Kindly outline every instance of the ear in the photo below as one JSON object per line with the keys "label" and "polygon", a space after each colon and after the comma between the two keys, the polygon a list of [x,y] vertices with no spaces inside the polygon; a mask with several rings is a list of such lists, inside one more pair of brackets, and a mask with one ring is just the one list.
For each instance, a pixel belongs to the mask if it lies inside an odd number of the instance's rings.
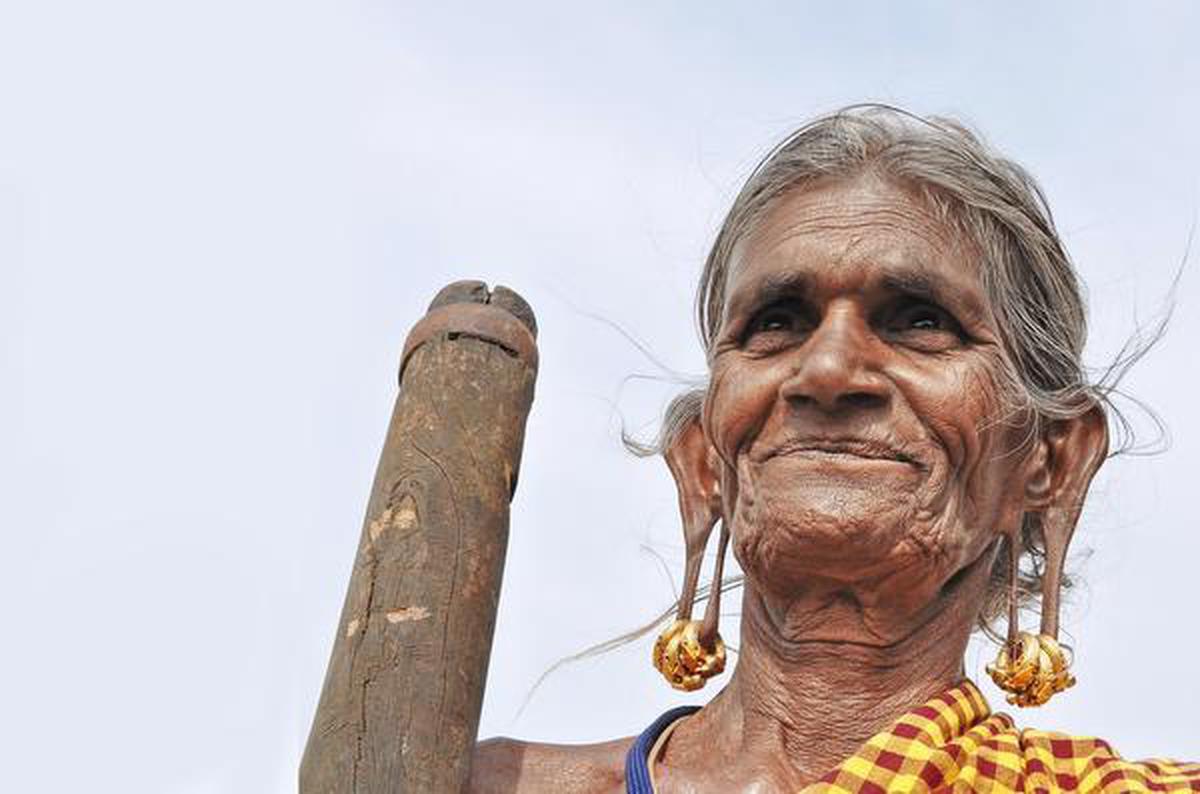
{"label": "ear", "polygon": [[1093,477],[1107,456],[1108,436],[1106,416],[1100,405],[1094,404],[1086,413],[1070,419],[1051,421],[1038,441],[1033,460],[1033,469],[1026,485],[1027,509],[1036,515],[1044,538],[1046,556],[1043,584],[1042,632],[1052,637],[1058,635],[1059,592],[1066,551],[1074,531]]}
{"label": "ear", "polygon": [[720,502],[719,486],[713,463],[715,457],[703,433],[699,414],[693,414],[681,429],[673,436],[663,454],[676,483],[686,549],[685,573],[678,604],[678,619],[690,621],[705,548],[709,537],[720,515]]}
{"label": "ear", "polygon": [[1026,480],[1026,509],[1031,512],[1066,511],[1072,518],[1071,525],[1077,519],[1092,479],[1108,454],[1108,436],[1106,416],[1099,404],[1094,404],[1088,411],[1078,417],[1048,422],[1033,454],[1031,470]]}
{"label": "ear", "polygon": [[686,425],[675,434],[664,451],[664,456],[676,483],[681,514],[689,547],[693,544],[693,536],[702,534],[705,538],[720,515],[721,505],[719,481],[716,473],[715,454],[703,432],[700,416],[696,414],[689,419]]}

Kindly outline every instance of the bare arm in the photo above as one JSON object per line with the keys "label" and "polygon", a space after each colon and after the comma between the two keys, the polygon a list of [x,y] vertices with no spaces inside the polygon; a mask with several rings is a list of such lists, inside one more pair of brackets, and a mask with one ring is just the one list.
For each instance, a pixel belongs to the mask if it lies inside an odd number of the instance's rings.
{"label": "bare arm", "polygon": [[494,738],[477,744],[473,758],[469,791],[474,794],[619,794],[624,791],[624,755],[632,739],[622,739],[604,743],[587,745],[564,745],[529,743],[506,738]]}

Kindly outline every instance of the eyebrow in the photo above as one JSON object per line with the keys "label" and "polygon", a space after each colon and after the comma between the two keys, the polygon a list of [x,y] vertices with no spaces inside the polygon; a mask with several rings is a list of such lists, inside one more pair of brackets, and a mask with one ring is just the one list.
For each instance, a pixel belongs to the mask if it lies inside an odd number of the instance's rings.
{"label": "eyebrow", "polygon": [[[803,272],[793,271],[794,272],[776,273],[766,276],[749,295],[740,302],[748,303],[756,307],[767,306],[784,299],[804,298],[811,294],[812,288],[812,277]],[[735,308],[741,309],[740,305]]]}
{"label": "eyebrow", "polygon": [[888,270],[883,276],[880,283],[889,290],[906,294],[912,297],[947,306],[958,306],[962,304],[963,300],[950,296],[939,281],[920,269],[906,269]]}
{"label": "eyebrow", "polygon": [[781,273],[771,273],[726,295],[720,324],[723,329],[731,321],[739,326],[741,324],[736,318],[749,316],[769,306],[788,300],[807,300],[811,294],[813,278],[800,270]]}
{"label": "eyebrow", "polygon": [[931,275],[923,268],[919,266],[915,268],[901,268],[885,270],[880,282],[886,289],[939,305],[954,312],[960,321],[973,323],[982,320],[986,315],[985,305],[976,299],[974,295],[963,291],[949,289],[943,280]]}
{"label": "eyebrow", "polygon": [[[973,296],[949,288],[942,279],[932,274],[920,263],[908,265],[885,267],[877,283],[885,289],[939,305],[958,314],[961,321],[968,322],[980,320],[987,315],[985,307]],[[732,295],[729,307],[731,316],[770,305],[782,300],[808,298],[813,290],[813,277],[802,271],[769,274],[755,284]]]}

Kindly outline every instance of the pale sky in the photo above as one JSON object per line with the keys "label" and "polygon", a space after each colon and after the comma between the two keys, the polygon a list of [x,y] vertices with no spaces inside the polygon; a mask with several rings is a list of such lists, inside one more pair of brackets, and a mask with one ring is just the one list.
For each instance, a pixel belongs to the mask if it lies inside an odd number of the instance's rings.
{"label": "pale sky", "polygon": [[[1160,309],[1200,205],[1200,6],[1193,3],[1008,3],[990,13],[955,3],[856,4],[854,12],[774,3],[475,4],[230,0],[193,3],[41,1],[0,3],[0,521],[7,543],[0,573],[2,790],[41,792],[293,792],[393,398],[400,343],[440,285],[468,276],[515,287],[536,309],[542,362],[523,463],[480,735],[585,742],[636,733],[672,704],[705,701],[718,687],[685,698],[666,687],[648,664],[650,639],[554,674],[517,717],[528,688],[554,660],[641,624],[674,597],[652,548],[680,575],[681,543],[673,487],[662,462],[632,459],[619,444],[620,423],[646,435],[676,386],[629,377],[658,371],[616,325],[674,370],[695,375],[704,366],[691,312],[696,277],[718,222],[752,163],[784,133],[816,113],[870,99],[963,118],[1039,177],[1090,294],[1093,332],[1087,360],[1099,366]],[[1168,336],[1124,384],[1167,422],[1173,443],[1163,455],[1112,460],[1098,478],[1075,547],[1092,549],[1064,625],[1077,650],[1078,686],[1045,708],[1016,715],[1021,724],[1103,736],[1125,755],[1200,758],[1195,581],[1200,540],[1193,496],[1200,437],[1196,408],[1200,281],[1193,255]],[[966,658],[977,681],[994,649],[981,643]],[[735,614],[722,632],[737,645]]]}

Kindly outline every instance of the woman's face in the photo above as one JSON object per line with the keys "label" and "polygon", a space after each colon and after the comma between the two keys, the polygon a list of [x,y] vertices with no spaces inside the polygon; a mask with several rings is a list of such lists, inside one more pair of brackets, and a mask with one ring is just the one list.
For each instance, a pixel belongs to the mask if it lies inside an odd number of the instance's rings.
{"label": "woman's face", "polygon": [[915,609],[927,604],[956,573],[985,554],[999,533],[1013,530],[1023,513],[1029,427],[1016,421],[1003,398],[1001,343],[978,272],[979,258],[974,248],[913,194],[873,176],[808,186],[780,200],[734,251],[721,324],[711,356],[711,380],[702,421],[721,463],[721,486],[738,561],[757,586],[784,593],[819,581],[853,591],[861,598],[899,599]]}

